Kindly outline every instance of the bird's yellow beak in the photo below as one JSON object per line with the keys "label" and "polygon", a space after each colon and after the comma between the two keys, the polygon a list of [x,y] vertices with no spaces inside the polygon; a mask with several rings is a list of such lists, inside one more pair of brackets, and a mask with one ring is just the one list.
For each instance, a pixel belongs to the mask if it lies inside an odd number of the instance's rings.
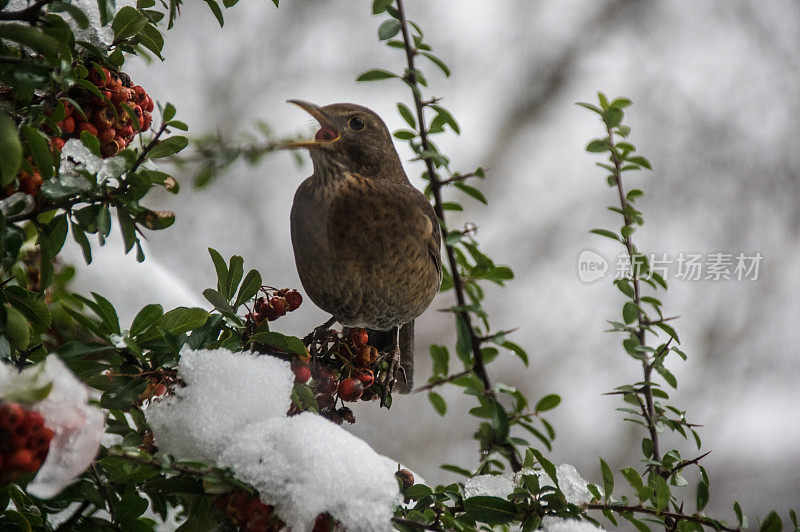
{"label": "bird's yellow beak", "polygon": [[286,101],[296,105],[310,114],[320,123],[320,129],[316,134],[314,140],[307,140],[289,143],[280,147],[286,149],[311,148],[330,144],[339,140],[341,136],[338,129],[331,119],[327,117],[320,107],[312,103],[300,100],[291,99]]}

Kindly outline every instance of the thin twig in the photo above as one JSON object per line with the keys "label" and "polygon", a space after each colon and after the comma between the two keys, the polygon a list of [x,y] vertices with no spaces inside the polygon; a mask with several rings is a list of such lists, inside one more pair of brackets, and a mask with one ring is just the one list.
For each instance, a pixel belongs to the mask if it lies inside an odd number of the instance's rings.
{"label": "thin twig", "polygon": [[16,11],[6,12],[0,12],[0,21],[23,21],[33,23],[39,20],[42,8],[57,0],[38,0],[38,1],[24,9]]}
{"label": "thin twig", "polygon": [[[653,366],[648,362],[647,357],[642,357],[644,380],[643,394],[645,398],[645,404],[643,409],[647,422],[647,426],[653,446],[653,460],[661,463],[661,456],[656,423],[656,415],[651,385],[650,385]],[[645,320],[641,308],[640,288],[637,262],[635,261],[636,251],[630,235],[625,236],[623,242],[626,248],[632,267],[631,278],[634,292],[633,301],[637,307],[637,319],[638,325],[635,333],[640,345],[644,346],[646,337]],[[628,210],[628,205],[622,182],[621,161],[616,153],[613,133],[611,127],[607,127],[608,143],[611,148],[611,159],[614,165],[614,175],[624,222],[626,226],[631,225],[632,220]],[[660,475],[663,471],[663,467],[657,466],[656,468]]]}
{"label": "thin twig", "polygon": [[419,387],[413,390],[411,393],[414,394],[431,389],[450,382],[467,375],[471,373],[473,369],[469,369],[449,376],[440,380]]}
{"label": "thin twig", "polygon": [[698,515],[689,515],[677,512],[663,511],[659,511],[653,508],[647,508],[640,506],[635,506],[612,504],[595,503],[586,505],[586,510],[605,510],[615,512],[619,514],[630,513],[641,513],[661,517],[665,517],[677,520],[683,520],[692,522],[727,532],[739,532],[741,528],[730,528],[713,519]]}

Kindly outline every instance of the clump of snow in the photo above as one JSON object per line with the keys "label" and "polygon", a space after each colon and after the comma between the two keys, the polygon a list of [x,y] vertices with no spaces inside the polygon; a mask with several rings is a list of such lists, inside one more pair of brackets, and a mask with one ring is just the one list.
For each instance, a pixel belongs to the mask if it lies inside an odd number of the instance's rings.
{"label": "clump of snow", "polygon": [[579,521],[575,519],[564,519],[552,516],[547,516],[542,519],[541,529],[545,532],[595,532],[605,530],[605,529],[598,527],[592,523],[587,521]]}
{"label": "clump of snow", "polygon": [[[89,21],[87,28],[81,29],[67,13],[62,15],[71,28],[75,36],[76,40],[88,41],[96,46],[107,47],[112,44],[114,35],[110,23],[102,27],[97,0],[72,0],[71,4],[83,11]],[[28,0],[10,0],[7,6],[4,10],[11,11],[15,11],[24,9],[33,3]],[[136,7],[137,0],[116,0],[115,4],[117,11],[125,6]]]}
{"label": "clump of snow", "polygon": [[234,353],[225,349],[193,351],[187,348],[182,351],[178,371],[186,386],[176,388],[173,395],[153,403],[146,411],[147,418],[156,436],[161,449],[180,458],[215,462],[223,451],[247,426],[272,418],[284,416],[291,404],[290,395],[294,378],[289,363],[270,356],[258,356],[247,353]]}
{"label": "clump of snow", "polygon": [[78,139],[69,139],[61,149],[59,179],[66,186],[85,187],[86,183],[84,178],[77,173],[82,170],[97,175],[97,182],[101,183],[107,179],[119,177],[124,172],[126,165],[124,158],[118,156],[102,159],[94,154]]}
{"label": "clump of snow", "polygon": [[475,496],[491,496],[505,498],[512,493],[516,484],[515,474],[511,473],[504,473],[497,475],[479,475],[471,478],[466,481],[464,487],[464,496],[467,498]]}
{"label": "clump of snow", "polygon": [[287,418],[274,418],[248,427],[220,457],[220,464],[235,471],[238,478],[252,485],[263,494],[262,499],[265,503],[274,505],[279,516],[294,530],[310,530],[318,513],[327,512],[340,520],[349,531],[391,530],[392,506],[399,502],[398,484],[393,475],[394,471],[367,443],[320,416],[309,412]]}
{"label": "clump of snow", "polygon": [[[552,484],[552,481],[547,473],[542,470],[524,469],[516,473],[505,473],[498,475],[480,475],[467,480],[464,488],[465,496],[470,497],[478,495],[494,496],[504,498],[511,494],[515,486],[521,485],[523,475],[529,475],[534,474],[538,476],[540,485]],[[587,481],[582,478],[574,466],[567,464],[562,464],[556,467],[556,474],[559,486],[568,503],[579,505],[591,501],[591,494],[587,487]]]}
{"label": "clump of snow", "polygon": [[12,400],[30,390],[41,388],[51,382],[52,387],[46,398],[34,404],[32,408],[44,416],[45,425],[54,432],[47,457],[33,481],[28,484],[27,491],[38,498],[50,498],[56,495],[89,465],[96,455],[104,432],[104,414],[102,410],[89,404],[89,389],[75,377],[56,355],[50,355],[41,363],[18,372],[12,365],[0,364],[0,388],[3,397]]}
{"label": "clump of snow", "polygon": [[181,458],[201,460],[231,470],[236,477],[254,486],[265,503],[275,506],[277,514],[294,530],[309,530],[318,514],[328,512],[351,531],[369,531],[390,530],[393,507],[401,501],[395,476],[396,464],[379,455],[366,443],[340,427],[314,414],[308,413],[286,418],[294,376],[288,363],[273,357],[231,352],[224,349],[195,351],[183,349],[177,372],[187,385],[174,391],[174,395],[153,402],[145,411],[160,451]]}

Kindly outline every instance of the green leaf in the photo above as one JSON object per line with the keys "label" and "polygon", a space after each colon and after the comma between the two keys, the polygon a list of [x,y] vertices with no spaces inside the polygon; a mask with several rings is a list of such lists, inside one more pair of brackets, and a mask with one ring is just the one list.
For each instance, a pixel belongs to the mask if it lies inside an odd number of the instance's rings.
{"label": "green leaf", "polygon": [[413,113],[407,106],[402,103],[397,102],[397,107],[398,111],[402,117],[411,128],[416,128],[417,124]]}
{"label": "green leaf", "polygon": [[535,412],[538,413],[554,409],[560,404],[561,400],[560,396],[556,394],[550,394],[541,398],[537,403],[535,407]]}
{"label": "green leaf", "polygon": [[221,292],[223,291],[223,287],[228,275],[228,270],[227,265],[221,254],[209,246],[208,250],[215,268],[217,276],[217,290]]}
{"label": "green leaf", "polygon": [[[11,118],[5,112],[0,112],[0,186],[6,186],[14,180],[16,176],[22,160],[22,145],[19,138],[16,126]],[[8,25],[1,24],[0,28]]]}
{"label": "green leaf", "polygon": [[130,337],[135,337],[157,322],[163,314],[163,307],[159,304],[149,304],[140,310],[134,318],[129,331]]}
{"label": "green leaf", "polygon": [[651,164],[645,157],[641,156],[632,156],[627,158],[626,157],[626,161],[637,165],[644,168],[652,170]]}
{"label": "green leaf", "polygon": [[421,51],[420,53],[427,58],[433,63],[444,73],[446,77],[449,77],[451,73],[449,68],[441,59],[429,52]]}
{"label": "green leaf", "polygon": [[123,6],[116,14],[112,22],[112,28],[114,32],[114,42],[118,43],[123,40],[133,36],[140,32],[145,26],[149,19],[143,14],[134,8],[129,6]]}
{"label": "green leaf", "polygon": [[457,134],[460,134],[460,128],[458,124],[452,115],[448,110],[443,107],[439,105],[431,105],[430,107],[434,109],[437,113],[437,117],[445,123],[450,126],[453,131]]}
{"label": "green leaf", "polygon": [[228,273],[224,284],[222,293],[228,301],[232,299],[241,280],[244,272],[243,269],[243,258],[240,256],[234,255],[229,259],[228,269]]}
{"label": "green leaf", "polygon": [[509,523],[515,519],[517,514],[515,505],[509,501],[499,497],[485,496],[476,496],[465,499],[463,502],[464,509],[469,516],[477,521],[492,525],[499,525]]}
{"label": "green leaf", "polygon": [[585,149],[587,152],[596,153],[600,153],[608,150],[609,148],[608,144],[605,140],[595,139],[588,144]]}
{"label": "green leaf", "polygon": [[380,69],[371,69],[359,75],[356,79],[357,82],[382,80],[387,79],[399,77],[395,74],[386,70]]}
{"label": "green leaf", "polygon": [[604,498],[609,499],[613,493],[614,485],[614,480],[613,473],[607,463],[600,457],[600,462],[604,488]]}
{"label": "green leaf", "polygon": [[611,231],[603,229],[598,229],[596,228],[589,231],[589,233],[595,234],[606,237],[619,242],[621,238],[617,234]]}
{"label": "green leaf", "polygon": [[696,500],[697,508],[698,513],[702,511],[706,506],[709,500],[709,485],[701,480],[697,486]]}
{"label": "green leaf", "polygon": [[119,335],[121,333],[118,316],[112,304],[104,297],[94,292],[90,292],[93,297],[100,312],[98,314],[102,321],[115,333]]}
{"label": "green leaf", "polygon": [[454,186],[467,194],[478,201],[484,204],[489,204],[486,198],[482,192],[476,188],[466,184],[462,182],[455,182]]}
{"label": "green leaf", "polygon": [[655,492],[654,503],[659,512],[668,507],[670,496],[670,489],[665,479],[660,476],[655,476]]}
{"label": "green leaf", "polygon": [[307,354],[305,347],[300,339],[292,336],[287,336],[276,332],[268,331],[254,334],[251,338],[252,342],[274,348],[285,353],[306,356]]}
{"label": "green leaf", "polygon": [[658,322],[653,325],[661,329],[674,339],[676,343],[681,344],[679,338],[675,330],[669,325],[663,322]]}
{"label": "green leaf", "polygon": [[444,416],[447,408],[445,400],[437,393],[433,392],[429,392],[428,398],[433,407],[440,416]]}
{"label": "green leaf", "polygon": [[201,308],[193,307],[178,307],[165,313],[158,321],[155,327],[142,334],[138,341],[143,342],[158,338],[160,335],[157,328],[160,328],[173,335],[179,335],[187,332],[204,325],[209,315],[207,311]]}
{"label": "green leaf", "polygon": [[222,12],[216,0],[204,0],[207,4],[221,27],[224,25],[224,20]]}
{"label": "green leaf", "polygon": [[68,231],[68,225],[66,213],[55,217],[49,224],[44,227],[42,234],[42,245],[49,257],[55,257],[61,250],[65,242]]}
{"label": "green leaf", "polygon": [[624,320],[626,324],[630,324],[635,322],[639,315],[639,307],[634,303],[628,300],[623,306],[622,311],[622,315]]}
{"label": "green leaf", "polygon": [[400,21],[393,19],[389,19],[380,24],[378,30],[378,34],[379,40],[383,41],[390,39],[399,33],[401,29]]}
{"label": "green leaf", "polygon": [[91,246],[82,228],[77,224],[71,221],[70,220],[70,225],[74,239],[80,246],[82,250],[86,264],[90,264],[92,261]]}
{"label": "green leaf", "polygon": [[636,470],[632,468],[626,468],[620,471],[629,483],[636,491],[640,501],[646,501],[650,495],[650,488],[644,485],[642,478]]}
{"label": "green leaf", "polygon": [[774,511],[771,511],[762,523],[759,532],[779,532],[783,530],[782,525],[782,521],[778,514]]}
{"label": "green leaf", "polygon": [[162,114],[162,120],[165,122],[169,122],[174,118],[176,114],[176,110],[173,104],[167,103],[164,108]]}
{"label": "green leaf", "polygon": [[258,271],[251,269],[245,277],[241,285],[234,305],[233,306],[235,310],[237,308],[242,304],[256,295],[262,284],[262,278]]}
{"label": "green leaf", "polygon": [[387,8],[391,6],[394,0],[373,0],[372,7],[372,14],[379,14],[387,10]]}
{"label": "green leaf", "polygon": [[449,353],[446,347],[440,345],[432,344],[430,347],[430,352],[433,362],[433,375],[447,375],[449,371]]}
{"label": "green leaf", "polygon": [[187,137],[176,135],[161,141],[152,148],[149,154],[150,159],[162,158],[175,154],[185,149],[189,142]]}
{"label": "green leaf", "polygon": [[15,285],[6,287],[4,292],[10,304],[22,313],[29,322],[37,328],[46,329],[51,324],[51,316],[46,304],[34,293]]}
{"label": "green leaf", "polygon": [[80,138],[83,144],[95,155],[99,157],[101,156],[100,145],[98,138],[87,131],[81,131]]}
{"label": "green leaf", "polygon": [[53,159],[50,150],[48,138],[42,133],[36,129],[27,125],[23,127],[23,132],[35,164],[43,179],[49,179],[53,173]]}
{"label": "green leaf", "polygon": [[13,23],[4,23],[0,25],[0,38],[14,42],[42,53],[48,60],[53,60],[57,57],[60,44],[58,40],[53,37],[46,34],[39,28],[31,26]]}

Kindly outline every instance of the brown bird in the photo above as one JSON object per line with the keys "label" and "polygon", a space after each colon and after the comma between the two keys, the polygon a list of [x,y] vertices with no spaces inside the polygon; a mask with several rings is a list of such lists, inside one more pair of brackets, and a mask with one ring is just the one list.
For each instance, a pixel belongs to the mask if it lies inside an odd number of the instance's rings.
{"label": "brown bird", "polygon": [[288,100],[311,114],[321,124],[314,140],[292,143],[288,147],[309,149],[314,173],[300,185],[295,195],[291,213],[291,233],[297,269],[302,285],[312,301],[333,317],[318,330],[327,330],[334,320],[347,327],[362,327],[376,331],[391,331],[389,367],[384,383],[383,405],[387,394],[395,384],[398,367],[405,373],[405,392],[409,388],[413,365],[413,320],[427,309],[438,290],[442,275],[440,252],[441,240],[438,220],[427,198],[409,182],[386,126],[379,116],[368,108],[353,104],[341,103],[320,107],[300,100]]}

